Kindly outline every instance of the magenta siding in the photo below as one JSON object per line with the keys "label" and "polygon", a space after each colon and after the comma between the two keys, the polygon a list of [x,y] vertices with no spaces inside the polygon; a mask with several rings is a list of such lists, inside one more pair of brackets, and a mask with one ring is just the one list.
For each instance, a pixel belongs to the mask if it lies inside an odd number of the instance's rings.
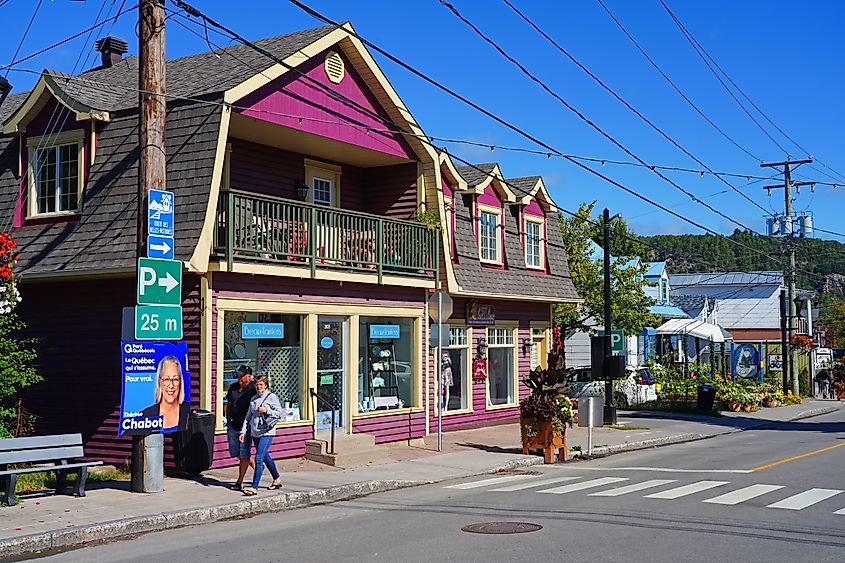
{"label": "magenta siding", "polygon": [[[26,283],[21,285],[23,300],[18,311],[28,326],[28,333],[40,339],[38,369],[45,379],[26,394],[26,406],[36,417],[36,434],[82,432],[87,458],[123,465],[131,457],[131,439],[117,437],[121,387],[120,344],[122,308],[135,305],[134,277],[96,281],[67,281],[48,283]],[[191,374],[191,405],[199,406],[199,285],[197,276],[184,275],[183,280],[183,321],[185,336],[189,349],[189,367]],[[166,459],[172,459],[170,444],[166,441]]]}
{"label": "magenta siding", "polygon": [[354,419],[352,426],[353,433],[364,433],[374,435],[376,443],[381,443],[419,438],[425,436],[425,413],[421,411],[394,415],[368,418]]}
{"label": "magenta siding", "polygon": [[502,208],[503,205],[501,200],[495,190],[492,183],[486,187],[483,194],[480,194],[477,199],[478,204],[485,205],[493,207]]}
{"label": "magenta siding", "polygon": [[[277,433],[273,440],[270,450],[273,459],[279,459],[303,456],[305,452],[305,441],[314,438],[313,427],[309,425],[277,429]],[[215,436],[214,447],[214,459],[213,468],[229,467],[237,464],[237,459],[229,456],[227,436],[224,432]]]}
{"label": "magenta siding", "polygon": [[[389,121],[389,116],[377,101],[341,50],[336,48],[344,59],[347,74],[338,85],[329,80],[323,68],[325,53],[314,56],[299,67],[237,102],[238,106],[248,107],[235,110],[247,116],[398,157],[415,159],[415,155],[401,135],[385,132],[385,121]],[[340,94],[366,109],[360,109],[337,99],[312,82],[314,81]]]}
{"label": "magenta siding", "polygon": [[[524,375],[530,371],[530,353],[524,353],[521,344],[523,338],[531,338],[531,322],[548,322],[550,318],[550,306],[545,304],[481,299],[484,303],[495,303],[497,321],[518,321],[518,333],[515,343],[515,352],[518,358],[518,369],[519,383],[518,392],[520,400],[528,395],[529,391],[522,381]],[[502,409],[488,409],[486,402],[486,391],[487,381],[472,382],[472,400],[473,412],[463,414],[447,415],[442,417],[443,429],[454,429],[474,427],[517,420],[519,413],[518,407]],[[430,428],[435,429],[437,424],[435,379],[431,377],[428,391],[432,407],[430,411]],[[466,299],[454,297],[454,307],[453,320],[462,320],[465,315]],[[473,357],[477,352],[478,331],[484,327],[477,327],[470,351]],[[429,372],[435,374],[435,359],[429,354]]]}
{"label": "magenta siding", "polygon": [[523,208],[523,212],[527,215],[534,216],[540,218],[545,218],[545,213],[540,206],[536,198],[531,198],[530,203]]}

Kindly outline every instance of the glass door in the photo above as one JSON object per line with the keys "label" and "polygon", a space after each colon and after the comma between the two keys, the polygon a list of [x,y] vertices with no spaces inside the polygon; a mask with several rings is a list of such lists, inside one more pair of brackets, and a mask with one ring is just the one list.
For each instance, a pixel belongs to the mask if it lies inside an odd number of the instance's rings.
{"label": "glass door", "polygon": [[345,373],[346,339],[346,319],[339,317],[318,317],[317,344],[317,406],[317,429],[329,429],[332,425],[332,404],[335,408],[334,423],[335,427],[340,428],[344,426],[344,410],[346,391]]}

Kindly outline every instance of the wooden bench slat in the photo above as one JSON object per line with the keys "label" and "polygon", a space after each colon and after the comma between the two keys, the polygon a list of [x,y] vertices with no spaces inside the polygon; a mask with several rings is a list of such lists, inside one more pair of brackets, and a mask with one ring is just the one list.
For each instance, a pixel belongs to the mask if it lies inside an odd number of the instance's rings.
{"label": "wooden bench slat", "polygon": [[18,451],[0,452],[0,464],[21,463],[70,459],[82,457],[84,454],[82,445],[38,449],[33,449]]}
{"label": "wooden bench slat", "polygon": [[102,461],[97,461],[93,462],[84,462],[69,464],[49,466],[30,467],[19,469],[11,469],[0,471],[0,476],[13,474],[32,473],[54,471],[58,469],[72,469],[82,467],[89,467],[102,465]]}
{"label": "wooden bench slat", "polygon": [[41,448],[82,445],[82,438],[80,433],[70,434],[55,435],[0,439],[0,453],[10,451],[16,451],[37,448]]}

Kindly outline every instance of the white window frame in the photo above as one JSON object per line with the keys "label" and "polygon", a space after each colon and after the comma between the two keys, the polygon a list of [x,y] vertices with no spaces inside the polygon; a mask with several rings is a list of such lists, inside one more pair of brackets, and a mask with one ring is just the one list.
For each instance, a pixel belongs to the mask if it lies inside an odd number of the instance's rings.
{"label": "white window frame", "polygon": [[[544,235],[545,227],[545,221],[540,218],[536,218],[532,216],[526,216],[524,220],[524,247],[526,267],[532,269],[545,270],[545,239]],[[529,226],[537,227],[538,231],[537,236],[537,256],[536,254],[537,263],[532,263],[529,261],[530,253],[529,234],[528,230]]]}
{"label": "white window frame", "polygon": [[[498,325],[486,328],[486,339],[488,346],[487,358],[488,362],[488,377],[485,385],[487,398],[487,410],[493,410],[507,408],[512,408],[519,405],[519,377],[518,373],[519,359],[516,346],[518,326],[508,326]],[[511,383],[513,392],[510,402],[494,405],[491,400],[490,385],[492,378],[490,359],[490,351],[495,348],[511,348],[513,352],[511,357],[513,362]]]}
{"label": "white window frame", "polygon": [[[28,139],[27,144],[28,159],[27,206],[27,218],[57,217],[78,215],[81,211],[84,186],[85,169],[84,146],[84,131],[79,130],[53,135],[47,135]],[[56,201],[56,211],[38,213],[38,174],[39,170],[38,157],[40,151],[51,150],[57,150],[61,146],[76,145],[77,149],[77,205],[75,209],[59,210],[61,198],[60,190],[57,184],[55,193]],[[56,181],[58,182],[59,176],[60,160],[56,158]]]}
{"label": "white window frame", "polygon": [[[471,371],[472,367],[472,327],[453,325],[449,325],[449,342],[445,349],[462,349],[466,351],[464,361],[463,367],[462,365],[464,398],[465,405],[459,409],[451,410],[445,409],[443,412],[444,416],[455,414],[472,412],[473,408]],[[463,340],[455,340],[453,331],[463,331],[464,336]],[[435,413],[438,413],[440,401],[435,399]]]}
{"label": "white window frame", "polygon": [[[326,163],[305,159],[305,167],[306,183],[308,187],[308,202],[335,208],[340,207],[340,185],[341,167]],[[330,196],[329,201],[315,200],[315,181],[320,182],[327,182],[330,187]]]}
{"label": "white window frame", "polygon": [[[502,255],[502,209],[494,207],[478,205],[478,238],[479,258],[482,263],[501,265],[503,264]],[[496,220],[493,239],[495,242],[495,247],[491,258],[489,254],[485,257],[485,249],[484,242],[485,238],[483,226],[483,221],[484,215],[494,216]]]}

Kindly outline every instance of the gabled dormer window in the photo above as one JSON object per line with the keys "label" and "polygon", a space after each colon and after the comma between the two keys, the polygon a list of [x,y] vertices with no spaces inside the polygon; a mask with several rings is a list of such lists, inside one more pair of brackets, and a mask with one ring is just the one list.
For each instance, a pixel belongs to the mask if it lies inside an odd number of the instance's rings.
{"label": "gabled dormer window", "polygon": [[28,216],[33,217],[74,214],[79,213],[83,188],[83,164],[84,160],[83,145],[84,134],[80,131],[56,135],[33,138],[28,141],[29,161],[29,199]]}
{"label": "gabled dormer window", "polygon": [[481,262],[497,264],[502,264],[501,251],[501,220],[502,214],[500,209],[488,208],[484,207],[479,209],[479,242],[480,258]]}
{"label": "gabled dormer window", "polygon": [[526,266],[533,269],[544,269],[544,242],[543,238],[544,224],[543,220],[539,218],[527,217],[525,219],[524,230],[525,252]]}

